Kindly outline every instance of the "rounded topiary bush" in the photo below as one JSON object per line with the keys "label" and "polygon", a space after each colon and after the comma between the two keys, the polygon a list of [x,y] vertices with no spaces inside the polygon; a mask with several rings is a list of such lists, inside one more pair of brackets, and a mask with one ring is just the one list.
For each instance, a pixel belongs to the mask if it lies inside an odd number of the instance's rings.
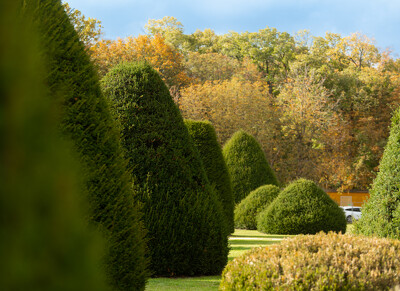
{"label": "rounded topiary bush", "polygon": [[69,143],[61,139],[57,127],[57,119],[54,113],[59,108],[50,102],[44,83],[46,73],[43,69],[42,53],[38,47],[40,42],[36,33],[32,28],[30,14],[20,16],[19,1],[5,0],[0,3],[0,183],[0,255],[1,259],[0,274],[0,285],[2,290],[107,290],[101,261],[103,253],[101,238],[86,223],[85,199],[79,180],[78,167],[69,149]]}
{"label": "rounded topiary bush", "polygon": [[267,208],[259,214],[257,226],[258,230],[265,233],[276,234],[314,234],[323,231],[325,232],[332,231],[345,233],[347,224],[343,210],[319,187],[314,182],[304,179],[300,179],[287,186]]}
{"label": "rounded topiary bush", "polygon": [[386,290],[400,284],[400,259],[398,255],[400,251],[400,241],[396,240],[370,238],[338,234],[331,232],[327,234],[321,233],[315,235],[297,236],[293,238],[284,240],[279,244],[261,248],[256,248],[229,263],[223,272],[220,290]]}
{"label": "rounded topiary bush", "polygon": [[355,225],[355,232],[366,235],[372,235],[382,237],[388,237],[400,239],[400,189],[399,185],[400,177],[400,110],[398,109],[393,115],[389,139],[384,151],[377,176],[374,181],[370,193],[370,198],[363,206],[361,219]]}
{"label": "rounded topiary bush", "polygon": [[260,146],[254,137],[243,131],[237,131],[226,143],[223,148],[223,153],[231,179],[232,186],[235,203],[237,204],[251,192],[260,186],[270,184],[278,186],[278,182],[273,171],[272,171]]}
{"label": "rounded topiary bush", "polygon": [[146,246],[144,225],[141,219],[142,215],[138,205],[134,199],[131,177],[127,171],[119,134],[106,100],[102,94],[96,71],[84,46],[76,32],[59,0],[26,0],[22,6],[25,13],[34,12],[32,26],[37,27],[45,61],[46,77],[45,81],[51,97],[58,101],[62,106],[58,112],[61,118],[61,122],[58,126],[64,137],[71,140],[78,157],[84,169],[82,176],[88,196],[91,212],[88,216],[94,225],[102,229],[108,240],[107,245],[107,255],[104,259],[109,282],[118,290],[143,290],[149,274],[147,269],[148,261],[145,257]]}
{"label": "rounded topiary bush", "polygon": [[222,150],[218,142],[215,130],[212,124],[207,121],[203,121],[185,120],[185,124],[194,143],[199,153],[209,181],[215,188],[223,207],[228,229],[228,233],[234,233],[234,227],[233,216],[234,210],[234,203],[230,178],[222,152]]}
{"label": "rounded topiary bush", "polygon": [[257,218],[258,214],[268,206],[278,195],[280,191],[279,187],[272,185],[265,185],[260,187],[253,191],[236,206],[234,214],[235,227],[238,228],[253,230],[257,229]]}
{"label": "rounded topiary bush", "polygon": [[122,141],[127,157],[130,161],[128,166],[138,186],[142,189],[140,197],[143,204],[144,218],[148,231],[151,266],[154,275],[163,276],[219,274],[227,262],[228,244],[226,227],[222,207],[216,193],[209,184],[202,162],[185,125],[183,119],[166,86],[157,72],[146,63],[124,63],[113,68],[103,79],[104,91],[110,102],[121,125],[122,133]]}

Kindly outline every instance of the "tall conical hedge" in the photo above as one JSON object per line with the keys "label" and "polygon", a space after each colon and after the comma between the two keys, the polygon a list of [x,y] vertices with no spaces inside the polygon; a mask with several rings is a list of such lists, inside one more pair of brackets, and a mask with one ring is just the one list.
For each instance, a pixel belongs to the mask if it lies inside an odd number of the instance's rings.
{"label": "tall conical hedge", "polygon": [[259,214],[257,222],[257,229],[262,232],[273,234],[287,234],[291,235],[302,234],[315,234],[321,231],[327,232],[332,231],[345,233],[347,222],[343,210],[319,187],[314,182],[304,179],[300,179],[288,185],[268,207]]}
{"label": "tall conical hedge", "polygon": [[209,181],[213,185],[214,185],[223,207],[228,229],[228,233],[234,233],[234,228],[233,218],[234,204],[230,178],[220,145],[219,145],[214,127],[210,122],[206,121],[185,120],[185,124],[194,143],[199,153]]}
{"label": "tall conical hedge", "polygon": [[44,73],[38,47],[38,39],[30,26],[29,17],[19,18],[19,2],[15,0],[0,1],[0,169],[0,285],[2,290],[106,290],[105,277],[101,267],[102,245],[100,236],[88,228],[82,204],[85,200],[81,193],[77,172],[77,166],[74,162],[65,142],[60,139],[56,126],[55,107],[50,104],[44,85]]}
{"label": "tall conical hedge", "polygon": [[119,135],[109,109],[106,99],[102,95],[97,74],[88,56],[59,0],[24,0],[24,11],[28,12],[33,11],[35,21],[33,25],[37,26],[41,37],[41,43],[46,61],[47,76],[46,81],[50,94],[62,104],[60,130],[66,137],[72,140],[75,149],[84,168],[83,177],[88,194],[91,209],[90,220],[103,230],[108,239],[108,256],[104,259],[107,266],[108,279],[115,288],[121,290],[143,290],[148,276],[147,263],[145,256],[145,233],[140,211],[138,206],[134,199],[130,176],[126,169],[126,165],[119,139]]}
{"label": "tall conical hedge", "polygon": [[116,116],[121,121],[123,145],[130,160],[129,167],[142,190],[141,200],[144,206],[145,220],[149,233],[149,247],[152,260],[151,264],[154,275],[167,276],[213,274],[220,274],[227,261],[228,247],[223,212],[216,193],[211,189],[198,153],[195,148],[179,111],[158,73],[147,64],[121,64],[112,69],[103,80],[105,93],[112,103]]}
{"label": "tall conical hedge", "polygon": [[237,204],[252,191],[263,185],[267,185],[269,184],[278,186],[278,182],[274,173],[266,159],[261,147],[254,137],[242,130],[235,133],[226,143],[223,148],[223,153],[231,179],[232,186],[235,203]]}
{"label": "tall conical hedge", "polygon": [[394,114],[392,120],[389,138],[382,157],[378,174],[373,183],[370,192],[370,197],[366,204],[363,206],[361,219],[355,225],[355,232],[370,236],[386,237],[400,239],[400,110],[398,109]]}

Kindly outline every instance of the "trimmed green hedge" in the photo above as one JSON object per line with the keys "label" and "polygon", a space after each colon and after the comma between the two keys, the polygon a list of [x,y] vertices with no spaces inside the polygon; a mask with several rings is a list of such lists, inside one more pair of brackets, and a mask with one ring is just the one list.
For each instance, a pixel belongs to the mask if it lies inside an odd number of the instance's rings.
{"label": "trimmed green hedge", "polygon": [[400,179],[400,112],[399,108],[393,115],[389,139],[384,151],[377,176],[372,185],[370,192],[370,199],[363,205],[361,219],[355,225],[355,232],[361,234],[400,239],[400,187],[399,183]]}
{"label": "trimmed green hedge", "polygon": [[258,214],[266,208],[278,195],[280,191],[279,187],[272,185],[265,185],[260,187],[253,191],[236,206],[234,214],[235,228],[254,230],[257,229],[257,218]]}
{"label": "trimmed green hedge", "polygon": [[45,74],[37,36],[31,28],[30,13],[20,18],[19,2],[15,0],[5,0],[0,3],[0,183],[0,258],[0,285],[2,290],[107,290],[101,263],[103,251],[101,237],[88,227],[84,217],[87,213],[82,209],[84,199],[77,173],[77,166],[68,148],[69,144],[59,137],[55,112],[59,109],[51,103],[43,82]]}
{"label": "trimmed green hedge", "polygon": [[260,146],[254,137],[243,131],[237,131],[226,143],[223,148],[223,153],[231,179],[232,186],[235,203],[237,204],[251,192],[261,186],[270,184],[278,186],[278,182],[273,171],[270,167]]}
{"label": "trimmed green hedge", "polygon": [[258,215],[258,230],[265,233],[276,234],[314,234],[323,231],[325,232],[332,231],[345,233],[347,224],[343,210],[320,188],[314,182],[302,179],[293,182],[283,190],[273,202],[263,211]]}
{"label": "trimmed green hedge", "polygon": [[89,199],[91,211],[90,216],[91,220],[95,225],[103,230],[108,239],[108,255],[104,260],[107,266],[108,279],[115,289],[124,290],[143,290],[149,274],[147,268],[148,264],[145,258],[145,231],[138,205],[133,199],[135,194],[132,190],[131,177],[127,171],[122,149],[119,139],[119,134],[112,117],[106,99],[103,97],[96,72],[85,49],[72,25],[59,0],[25,0],[23,9],[27,13],[34,12],[34,24],[38,28],[47,70],[46,81],[51,96],[63,105],[60,111],[62,121],[59,127],[65,137],[72,140],[74,147],[85,170],[82,173]]}
{"label": "trimmed green hedge", "polygon": [[230,262],[223,272],[220,290],[364,290],[388,290],[400,284],[400,241],[396,240],[380,239],[338,234],[332,232],[327,234],[321,233],[315,235],[299,236],[284,240],[279,244],[261,248],[256,248]]}
{"label": "trimmed green hedge", "polygon": [[158,73],[147,64],[142,63],[132,64],[126,63],[114,67],[103,79],[104,92],[109,99],[122,128],[122,142],[129,160],[129,168],[142,191],[141,200],[143,204],[145,222],[149,232],[149,247],[152,260],[151,265],[154,275],[165,276],[219,274],[227,262],[228,248],[226,228],[221,204],[215,192],[210,186],[199,156],[190,137],[182,117],[169,92]]}
{"label": "trimmed green hedge", "polygon": [[220,145],[219,145],[214,127],[210,122],[206,121],[185,120],[185,124],[194,143],[199,153],[209,181],[215,188],[219,196],[224,212],[228,229],[228,233],[234,233],[234,228],[233,216],[234,214],[234,203],[230,178]]}

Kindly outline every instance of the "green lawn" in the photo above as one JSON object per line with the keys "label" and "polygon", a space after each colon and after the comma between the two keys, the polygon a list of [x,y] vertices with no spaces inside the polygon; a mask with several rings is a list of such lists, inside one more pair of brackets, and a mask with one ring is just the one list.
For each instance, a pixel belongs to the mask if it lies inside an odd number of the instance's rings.
{"label": "green lawn", "polygon": [[[169,291],[178,290],[214,291],[218,289],[221,277],[219,276],[204,276],[202,277],[169,278],[154,278],[150,279],[146,287],[146,291],[165,290]],[[231,249],[228,257],[229,261],[242,254],[254,247],[264,246],[280,242],[284,238],[289,236],[279,235],[267,235],[254,230],[242,230],[236,229],[234,234],[231,236],[229,241]]]}

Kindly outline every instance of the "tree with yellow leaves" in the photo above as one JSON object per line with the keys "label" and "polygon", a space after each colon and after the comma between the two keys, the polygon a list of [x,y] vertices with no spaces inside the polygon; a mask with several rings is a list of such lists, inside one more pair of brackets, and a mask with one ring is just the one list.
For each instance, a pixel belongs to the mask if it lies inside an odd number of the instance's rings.
{"label": "tree with yellow leaves", "polygon": [[103,76],[114,66],[121,62],[146,61],[155,69],[159,72],[163,80],[169,88],[175,87],[179,88],[189,83],[189,78],[186,73],[183,61],[183,56],[172,46],[166,43],[164,39],[161,35],[149,36],[145,35],[141,35],[135,38],[129,37],[122,39],[118,39],[113,41],[109,40],[102,40],[90,48],[92,58],[98,67],[100,75]]}

